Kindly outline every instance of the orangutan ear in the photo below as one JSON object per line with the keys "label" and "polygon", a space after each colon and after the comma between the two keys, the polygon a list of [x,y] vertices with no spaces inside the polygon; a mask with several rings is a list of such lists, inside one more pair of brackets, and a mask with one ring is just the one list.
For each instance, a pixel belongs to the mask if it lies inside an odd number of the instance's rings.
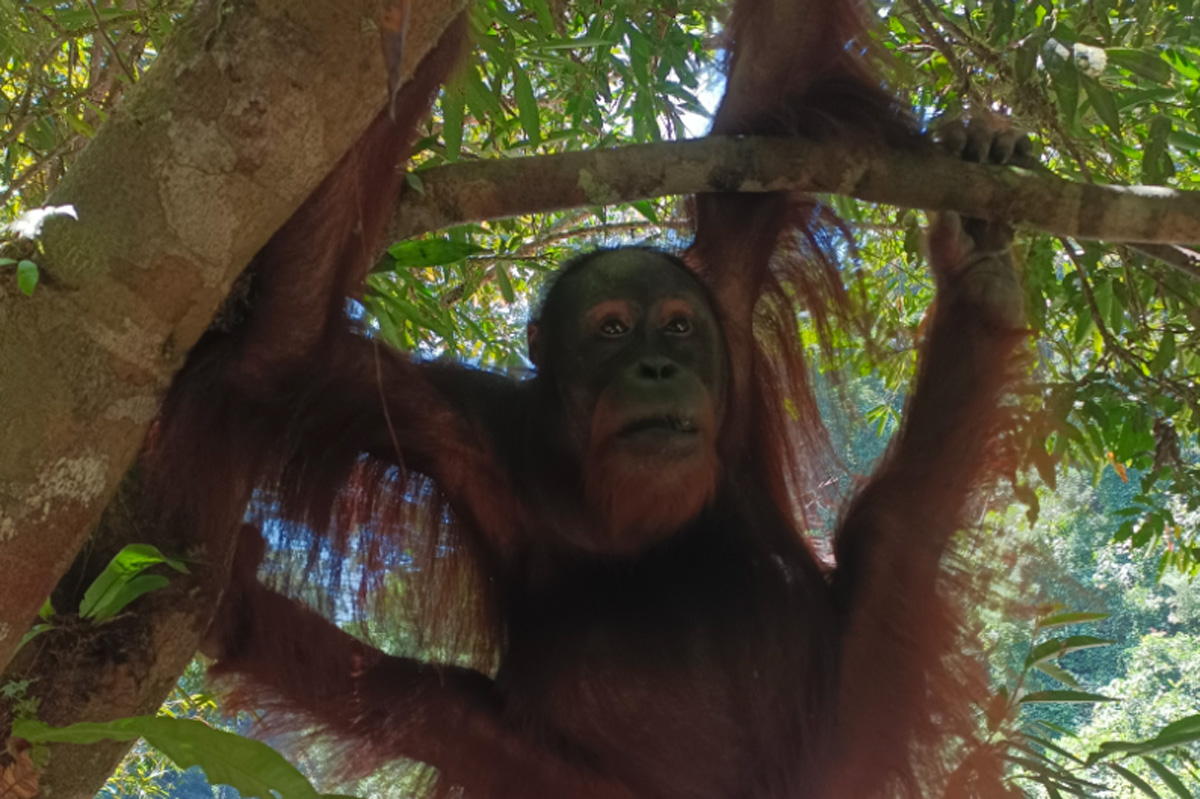
{"label": "orangutan ear", "polygon": [[529,360],[533,363],[535,367],[541,367],[543,361],[542,342],[540,336],[540,326],[538,322],[529,322],[527,325],[527,343]]}

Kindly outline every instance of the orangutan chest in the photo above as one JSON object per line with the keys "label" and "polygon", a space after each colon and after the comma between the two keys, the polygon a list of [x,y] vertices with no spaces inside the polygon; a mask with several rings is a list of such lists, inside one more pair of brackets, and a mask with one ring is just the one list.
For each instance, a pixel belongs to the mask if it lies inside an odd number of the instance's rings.
{"label": "orangutan chest", "polygon": [[711,633],[698,629],[646,630],[597,627],[555,640],[540,636],[536,648],[516,643],[498,677],[510,722],[543,739],[547,745],[604,767],[636,784],[651,780],[674,796],[727,796],[745,767],[747,731],[738,669],[723,658]]}

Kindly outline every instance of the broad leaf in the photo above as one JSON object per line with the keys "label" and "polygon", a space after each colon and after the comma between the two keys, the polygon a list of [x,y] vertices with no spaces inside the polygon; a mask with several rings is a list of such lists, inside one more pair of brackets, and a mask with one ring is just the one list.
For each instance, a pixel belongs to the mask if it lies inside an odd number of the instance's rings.
{"label": "broad leaf", "polygon": [[486,251],[486,248],[468,242],[451,240],[447,238],[431,238],[427,239],[401,242],[389,248],[388,252],[392,259],[392,267],[398,270],[408,268],[445,265],[462,261],[469,257]]}
{"label": "broad leaf", "polygon": [[1032,692],[1025,695],[1019,700],[1021,704],[1052,703],[1079,703],[1112,702],[1120,700],[1098,694],[1072,690],[1048,690]]}
{"label": "broad leaf", "polygon": [[179,572],[188,573],[182,561],[166,557],[154,545],[134,544],[123,548],[86,590],[79,607],[79,614],[81,618],[102,622],[112,618],[136,598],[149,591],[167,585],[167,578],[157,577],[137,581],[133,588],[129,587],[143,570],[158,564],[165,564]]}
{"label": "broad leaf", "polygon": [[40,721],[18,720],[13,725],[13,736],[35,743],[61,743],[88,744],[103,740],[130,741],[140,737],[167,756],[181,770],[199,766],[210,783],[229,785],[246,798],[276,799],[276,794],[287,799],[321,799],[321,795],[295,767],[264,743],[212,728],[197,720],[142,716],[101,723],[80,723],[61,728],[52,727]]}

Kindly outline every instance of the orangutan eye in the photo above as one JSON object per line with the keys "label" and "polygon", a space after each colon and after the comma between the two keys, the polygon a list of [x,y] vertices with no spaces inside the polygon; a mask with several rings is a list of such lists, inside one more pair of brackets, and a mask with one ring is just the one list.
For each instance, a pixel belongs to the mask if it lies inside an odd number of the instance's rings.
{"label": "orangutan eye", "polygon": [[617,317],[610,317],[603,320],[599,326],[599,331],[602,336],[610,338],[614,338],[622,336],[629,332],[629,326],[621,319]]}
{"label": "orangutan eye", "polygon": [[663,332],[673,335],[689,335],[692,331],[692,327],[691,320],[685,316],[679,315],[671,318],[663,328]]}

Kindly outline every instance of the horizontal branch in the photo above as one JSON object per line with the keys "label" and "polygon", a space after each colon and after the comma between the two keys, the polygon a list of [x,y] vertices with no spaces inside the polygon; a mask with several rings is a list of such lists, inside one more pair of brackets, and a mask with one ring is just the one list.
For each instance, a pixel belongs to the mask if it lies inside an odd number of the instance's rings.
{"label": "horizontal branch", "polygon": [[872,202],[930,210],[953,210],[972,217],[1008,219],[1013,225],[1081,239],[1164,244],[1200,243],[1200,194],[1153,186],[1106,186],[1078,183],[1022,169],[970,164],[937,151],[897,151],[848,140],[816,142],[792,138],[756,137],[710,137],[693,140],[636,145],[615,149],[457,163],[419,171],[422,190],[406,189],[393,221],[392,234],[400,239],[462,223],[659,197],[717,191],[755,192],[788,191],[841,194]]}

